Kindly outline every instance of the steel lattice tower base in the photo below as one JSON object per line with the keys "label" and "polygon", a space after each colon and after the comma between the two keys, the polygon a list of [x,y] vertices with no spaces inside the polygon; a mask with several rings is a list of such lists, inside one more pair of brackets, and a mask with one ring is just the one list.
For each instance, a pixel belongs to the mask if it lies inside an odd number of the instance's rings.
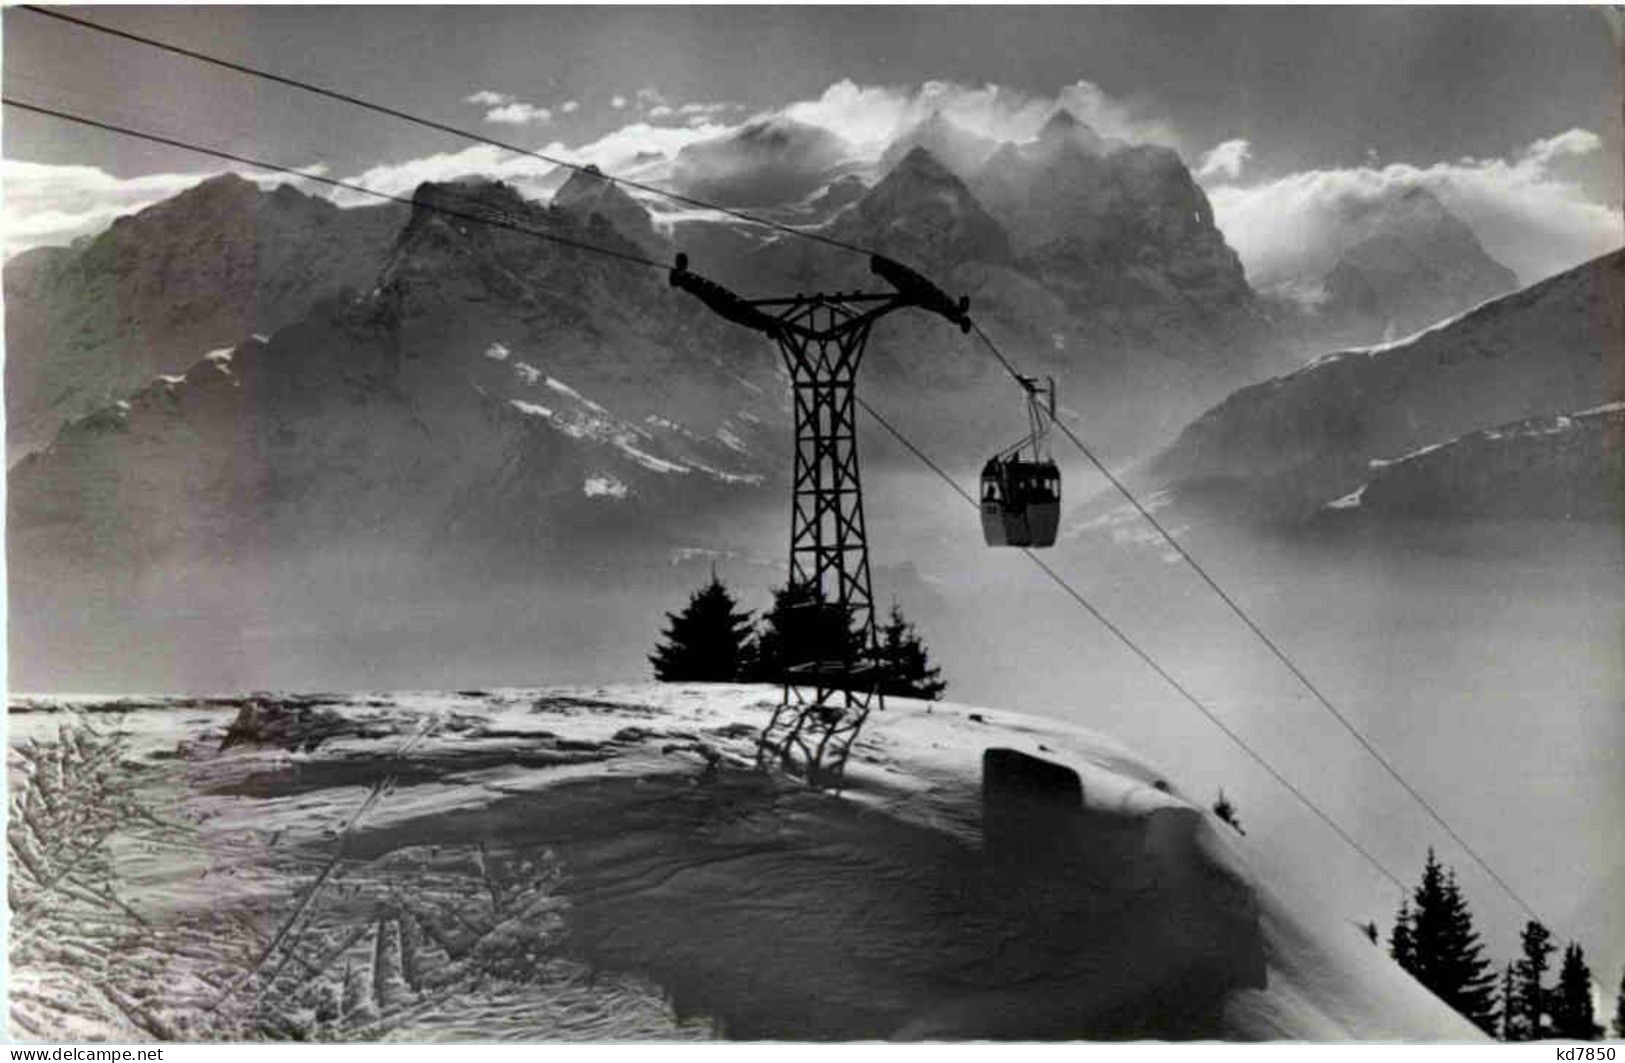
{"label": "steel lattice tower base", "polygon": [[760,757],[804,773],[812,784],[838,783],[854,741],[872,708],[884,706],[874,662],[875,619],[856,439],[855,377],[875,316],[855,313],[840,296],[813,296],[792,301],[783,322],[802,325],[805,331],[780,330],[776,335],[793,386],[795,437],[789,568],[789,584],[812,589],[820,601],[835,606],[860,634],[865,656],[809,662],[791,668],[781,703],[760,738]]}
{"label": "steel lattice tower base", "polygon": [[693,294],[723,317],[775,339],[791,378],[794,401],[795,447],[788,587],[812,592],[810,608],[833,610],[842,632],[849,623],[859,637],[844,640],[837,659],[810,661],[788,667],[782,699],[759,739],[759,763],[800,773],[814,786],[839,786],[851,749],[872,708],[883,707],[876,653],[875,620],[857,449],[855,379],[873,323],[892,311],[908,307],[930,310],[968,331],[967,298],[956,303],[914,271],[880,255],[871,257],[871,270],[893,286],[895,292],[800,295],[791,298],[746,300],[687,269],[687,256],[679,254],[669,282]]}

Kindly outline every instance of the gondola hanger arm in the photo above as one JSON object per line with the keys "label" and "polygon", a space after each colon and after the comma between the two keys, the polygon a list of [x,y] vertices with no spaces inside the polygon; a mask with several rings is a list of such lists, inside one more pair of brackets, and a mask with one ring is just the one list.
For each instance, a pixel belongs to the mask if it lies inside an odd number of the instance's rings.
{"label": "gondola hanger arm", "polygon": [[876,254],[871,257],[871,271],[891,285],[907,303],[936,313],[958,326],[962,333],[968,333],[972,326],[968,316],[969,298],[963,295],[956,302],[937,286],[915,271],[892,259]]}

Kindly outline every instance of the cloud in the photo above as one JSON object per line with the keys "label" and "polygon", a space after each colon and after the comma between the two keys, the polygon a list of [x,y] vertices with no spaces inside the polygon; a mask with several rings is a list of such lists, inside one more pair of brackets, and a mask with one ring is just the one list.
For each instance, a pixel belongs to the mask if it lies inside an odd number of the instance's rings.
{"label": "cloud", "polygon": [[709,115],[732,111],[742,111],[746,109],[744,104],[726,101],[714,101],[710,102],[691,102],[682,104],[678,109],[679,113],[685,115]]}
{"label": "cloud", "polygon": [[[476,176],[509,183],[530,199],[546,199],[565,181],[571,171],[534,156],[518,155],[493,146],[480,144],[453,151],[376,166],[345,180],[373,190],[397,196],[409,196],[422,182],[446,182]],[[538,150],[540,154],[577,165],[594,164],[607,173],[660,185],[669,179],[670,159],[687,144],[716,137],[729,131],[729,127],[710,123],[696,127],[660,126],[637,122],[613,131],[593,141],[574,147],[555,141]],[[376,197],[341,191],[332,198],[345,207],[377,201]]]}
{"label": "cloud", "polygon": [[1528,284],[1625,244],[1625,229],[1618,210],[1596,200],[1560,172],[1565,164],[1596,153],[1602,144],[1595,134],[1576,128],[1533,143],[1507,158],[1464,159],[1421,166],[1401,163],[1306,171],[1246,186],[1223,184],[1208,189],[1218,225],[1241,257],[1251,281],[1260,287],[1313,277],[1331,266],[1340,222],[1352,212],[1412,188],[1425,188],[1472,228],[1487,251]]}
{"label": "cloud", "polygon": [[489,110],[484,117],[485,122],[501,124],[523,125],[530,124],[546,124],[553,119],[553,111],[547,107],[521,102],[513,102]]}
{"label": "cloud", "polygon": [[1597,135],[1587,130],[1574,128],[1550,138],[1536,140],[1524,151],[1524,158],[1531,163],[1542,167],[1549,166],[1564,158],[1577,158],[1596,153],[1602,146],[1602,141]]}
{"label": "cloud", "polygon": [[1195,176],[1200,181],[1238,180],[1245,164],[1251,157],[1250,142],[1244,139],[1230,139],[1216,146],[1203,155],[1198,165]]}
{"label": "cloud", "polygon": [[[119,178],[95,166],[46,164],[3,159],[0,163],[0,179],[4,188],[4,254],[9,255],[34,246],[66,244],[79,237],[102,231],[119,216],[130,214],[175,195],[225,171],[150,174],[132,178]],[[238,174],[267,188],[280,184],[303,185],[306,192],[320,193],[326,186],[305,183],[287,175],[256,172]],[[328,168],[320,163],[302,168],[303,172],[324,176]]]}
{"label": "cloud", "polygon": [[660,103],[650,108],[644,117],[651,120],[678,119],[691,126],[697,126],[731,113],[744,113],[747,109],[744,104],[730,101],[693,101],[677,105],[669,103]]}
{"label": "cloud", "polygon": [[1107,138],[1180,147],[1180,139],[1166,122],[1142,114],[1127,102],[1112,99],[1092,83],[1080,80],[1049,97],[993,84],[978,87],[940,80],[928,81],[917,87],[862,85],[846,79],[829,86],[818,99],[793,103],[781,112],[797,120],[824,127],[843,136],[864,153],[877,156],[888,142],[937,110],[961,127],[1001,142],[1031,140],[1057,108],[1065,108]]}
{"label": "cloud", "polygon": [[[721,100],[671,101],[651,85],[610,99],[610,107],[623,113],[634,106],[640,118],[575,148],[554,142],[543,153],[657,184],[668,183],[676,154],[687,145],[737,132],[746,122],[785,117],[817,125],[850,143],[859,160],[874,161],[894,135],[938,109],[967,128],[1001,140],[1029,140],[1059,105],[1067,107],[1107,137],[1175,143],[1171,128],[1127,103],[1109,98],[1097,87],[1082,80],[1049,96],[991,85],[977,87],[936,80],[915,87],[861,85],[847,79],[829,86],[819,97],[752,114],[742,103]],[[13,242],[59,242],[103,226],[118,214],[161,199],[208,175],[158,175],[126,182],[87,168],[71,168],[78,176],[55,187],[52,179],[24,179],[8,168],[8,232]],[[513,183],[524,194],[544,199],[567,177],[552,164],[482,144],[462,149],[378,164],[346,179],[392,195],[409,195],[423,181],[445,181],[477,175]],[[550,108],[484,87],[464,99],[486,109],[484,120],[499,124],[544,125],[557,115],[576,113],[581,104],[574,99]],[[329,192],[341,206],[374,201],[359,193]],[[1570,143],[1555,137],[1550,151],[1570,150]],[[99,180],[84,177],[85,172],[100,174]]]}

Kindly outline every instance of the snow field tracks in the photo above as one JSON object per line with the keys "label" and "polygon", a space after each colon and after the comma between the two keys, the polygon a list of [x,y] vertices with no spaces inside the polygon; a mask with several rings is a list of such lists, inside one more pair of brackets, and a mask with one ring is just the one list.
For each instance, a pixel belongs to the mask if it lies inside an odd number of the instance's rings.
{"label": "snow field tracks", "polygon": [[[144,749],[140,737],[91,713],[39,711],[23,717],[32,736],[14,740],[8,856],[13,867],[12,1028],[14,1036],[131,1039],[376,1039],[392,1037],[697,1037],[712,1032],[704,1021],[679,1023],[662,994],[634,976],[601,977],[562,955],[564,928],[560,865],[546,847],[493,847],[483,843],[395,847],[379,855],[356,857],[348,852],[354,833],[387,807],[405,773],[409,790],[424,777],[401,771],[446,722],[455,738],[501,729],[472,724],[469,714],[377,712],[378,698],[336,713],[290,697],[292,713],[275,713],[275,697],[249,699],[230,729],[222,712],[202,719],[171,704],[141,711],[143,732],[160,731],[170,748]],[[266,789],[264,798],[224,792],[271,764],[292,770],[336,760],[371,780],[361,791],[341,783],[311,791]],[[534,770],[591,761],[593,742],[582,742]],[[361,753],[389,731],[405,732],[386,757]],[[256,713],[261,737],[285,748],[268,752],[239,724]],[[280,731],[263,724],[292,714],[303,727]],[[324,790],[325,815],[310,816],[310,795]],[[530,729],[533,741],[555,745],[548,731]],[[444,749],[427,753],[432,773]]]}

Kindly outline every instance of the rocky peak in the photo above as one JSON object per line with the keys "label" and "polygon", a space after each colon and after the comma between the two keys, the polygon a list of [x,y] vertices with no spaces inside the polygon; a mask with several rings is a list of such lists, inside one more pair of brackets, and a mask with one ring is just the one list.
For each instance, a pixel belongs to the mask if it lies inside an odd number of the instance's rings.
{"label": "rocky peak", "polygon": [[1486,252],[1472,229],[1426,188],[1414,187],[1343,204],[1325,254],[1307,263],[1299,277],[1275,278],[1271,287],[1278,292],[1309,291],[1317,298],[1307,311],[1300,311],[1281,295],[1288,325],[1306,333],[1322,348],[1376,342],[1390,335],[1407,335],[1518,287],[1518,277]]}
{"label": "rocky peak", "polygon": [[889,254],[900,255],[926,266],[956,266],[966,261],[1007,262],[1011,256],[1009,238],[1000,225],[986,211],[965,184],[924,147],[915,147],[872,189],[836,220],[836,230],[855,239],[867,239]]}
{"label": "rocky peak", "polygon": [[523,198],[511,185],[498,181],[472,177],[449,182],[423,182],[414,191],[412,202],[415,222],[420,216],[437,211],[452,211],[484,216],[522,216],[530,213],[535,207]]}
{"label": "rocky peak", "polygon": [[1053,148],[1076,147],[1097,155],[1104,150],[1105,143],[1094,129],[1065,108],[1059,108],[1046,120],[1037,137],[1038,144]]}
{"label": "rocky peak", "polygon": [[781,116],[752,122],[735,131],[681,148],[673,162],[673,181],[686,194],[732,206],[777,206],[801,200],[840,174],[843,163],[850,161],[850,148],[843,138],[821,127]]}
{"label": "rocky peak", "polygon": [[322,296],[344,288],[369,289],[404,218],[405,208],[394,205],[345,209],[286,184],[270,192],[234,173],[212,177],[165,201],[117,220],[107,231],[36,260],[42,267],[21,273],[9,263],[6,270],[6,361],[7,443],[15,454],[44,445],[60,426],[161,373],[173,373],[209,350],[228,347],[255,333],[269,333],[303,315]]}
{"label": "rocky peak", "polygon": [[899,185],[909,181],[923,182],[929,185],[963,188],[963,184],[925,147],[915,147],[908,152],[894,169],[877,187],[877,191],[889,183]]}
{"label": "rocky peak", "polygon": [[595,164],[576,171],[553,196],[552,207],[589,225],[594,217],[600,218],[619,233],[649,251],[657,250],[661,242],[656,235],[651,213],[614,182],[605,177]]}
{"label": "rocky peak", "polygon": [[934,109],[923,120],[893,140],[882,155],[880,162],[882,170],[894,169],[910,152],[918,148],[926,149],[950,170],[967,180],[997,150],[998,144],[993,140],[959,126],[938,109]]}
{"label": "rocky peak", "polygon": [[[259,185],[236,173],[228,171],[206,179],[179,194],[167,202],[172,205],[241,198],[247,196],[252,197],[259,192]],[[285,184],[277,187],[291,187]]]}

